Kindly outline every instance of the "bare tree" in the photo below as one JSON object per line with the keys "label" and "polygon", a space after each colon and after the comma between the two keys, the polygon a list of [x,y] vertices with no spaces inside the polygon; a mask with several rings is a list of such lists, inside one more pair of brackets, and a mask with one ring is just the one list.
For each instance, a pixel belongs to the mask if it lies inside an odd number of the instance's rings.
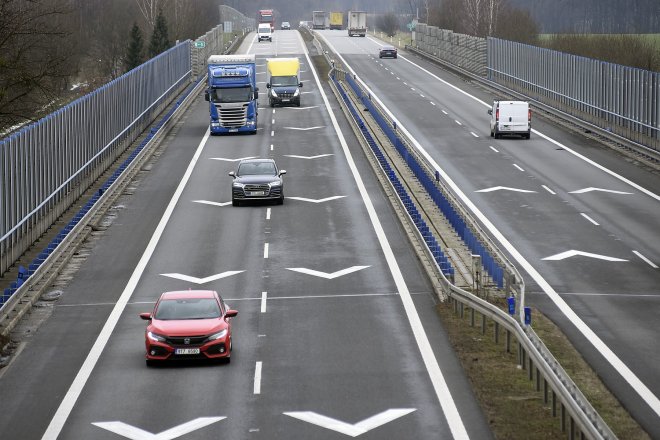
{"label": "bare tree", "polygon": [[162,9],[162,4],[166,0],[135,0],[136,3],[141,13],[150,27],[153,28],[155,25],[158,14],[159,9]]}
{"label": "bare tree", "polygon": [[70,68],[67,62],[71,52],[70,33],[66,31],[70,10],[63,1],[55,0],[0,0],[0,127],[6,127],[27,120],[35,120],[49,105],[57,100],[65,87]]}

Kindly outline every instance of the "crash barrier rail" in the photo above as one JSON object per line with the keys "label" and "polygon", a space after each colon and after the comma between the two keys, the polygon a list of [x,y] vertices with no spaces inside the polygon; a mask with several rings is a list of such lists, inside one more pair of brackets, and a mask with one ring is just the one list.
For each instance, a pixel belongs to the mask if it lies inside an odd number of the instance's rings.
{"label": "crash barrier rail", "polygon": [[410,218],[416,227],[419,234],[423,239],[439,270],[449,279],[453,280],[455,272],[449,260],[442,250],[441,246],[424,219],[399,178],[387,159],[385,155],[371,134],[364,122],[334,75],[330,75],[343,100],[356,122],[362,134],[378,161],[383,171],[394,188],[398,196],[401,203],[405,208]]}
{"label": "crash barrier rail", "polygon": [[502,265],[493,257],[491,252],[471,229],[461,213],[455,208],[439,185],[439,177],[428,166],[424,166],[416,154],[412,154],[412,149],[403,141],[403,137],[396,129],[396,123],[386,120],[380,111],[372,101],[369,93],[363,90],[351,75],[346,75],[347,82],[378,124],[380,128],[397,150],[415,176],[426,190],[428,194],[473,254],[480,255],[483,267],[500,290],[504,287],[505,279],[505,272]]}
{"label": "crash barrier rail", "polygon": [[190,80],[190,41],[181,43],[124,75],[0,141],[0,276],[4,273],[56,220],[116,160]]}
{"label": "crash barrier rail", "polygon": [[457,67],[501,88],[505,88],[560,112],[587,123],[601,134],[635,144],[631,147],[647,150],[657,156],[660,152],[660,73],[633,68],[578,56],[520,43],[489,37],[485,38],[456,34],[451,31],[419,23],[416,28],[411,49]]}
{"label": "crash barrier rail", "polygon": [[[518,362],[523,370],[527,370],[530,382],[535,380],[536,391],[542,391],[544,404],[550,404],[553,417],[559,416],[561,431],[566,432],[569,438],[616,439],[615,435],[536,334],[531,327],[531,321],[523,324],[496,306],[454,285],[451,281],[452,271],[443,266],[442,251],[423,220],[414,202],[406,192],[381,149],[371,135],[359,113],[353,105],[342,84],[345,80],[363,105],[365,105],[380,127],[390,131],[388,135],[390,142],[399,144],[397,151],[405,158],[412,157],[411,152],[402,148],[403,144],[394,131],[385,121],[377,108],[370,104],[369,98],[349,73],[333,68],[330,73],[331,81],[377,159],[379,164],[397,193],[399,200],[405,207],[410,220],[414,223],[432,255],[442,278],[440,282],[443,292],[453,304],[455,312],[463,317],[466,309],[470,311],[471,325],[475,325],[476,313],[481,314],[481,326],[482,334],[486,333],[488,319],[493,322],[495,343],[499,343],[500,327],[504,328],[506,351],[511,352],[511,335],[518,341]],[[421,182],[430,176],[421,172],[421,178],[413,171]],[[413,165],[406,160],[410,168],[424,168],[421,164]]]}

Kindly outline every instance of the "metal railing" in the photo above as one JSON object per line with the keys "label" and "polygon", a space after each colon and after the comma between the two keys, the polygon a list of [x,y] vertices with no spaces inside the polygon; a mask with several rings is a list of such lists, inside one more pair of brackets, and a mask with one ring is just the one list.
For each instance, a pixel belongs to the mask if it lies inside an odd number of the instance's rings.
{"label": "metal railing", "polygon": [[185,41],[104,86],[0,141],[0,274],[4,273],[25,250],[52,225],[55,221],[119,156],[143,131],[172,99],[190,80],[190,41]]}

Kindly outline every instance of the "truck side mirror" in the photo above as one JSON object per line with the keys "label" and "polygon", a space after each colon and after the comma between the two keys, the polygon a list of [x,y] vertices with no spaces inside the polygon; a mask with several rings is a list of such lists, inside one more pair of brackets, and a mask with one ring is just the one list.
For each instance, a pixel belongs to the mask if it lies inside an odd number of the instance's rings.
{"label": "truck side mirror", "polygon": [[206,90],[204,95],[205,97],[205,101],[210,101],[209,92],[207,91]]}

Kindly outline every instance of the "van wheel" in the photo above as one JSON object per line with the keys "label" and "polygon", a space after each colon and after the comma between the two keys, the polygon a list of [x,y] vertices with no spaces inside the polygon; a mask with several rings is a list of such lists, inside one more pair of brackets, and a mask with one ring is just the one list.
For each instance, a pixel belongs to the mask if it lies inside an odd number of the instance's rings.
{"label": "van wheel", "polygon": [[526,139],[530,140],[529,139],[531,138],[531,134],[529,131],[526,135]]}
{"label": "van wheel", "polygon": [[494,137],[494,133],[492,130],[490,133],[490,137]]}

